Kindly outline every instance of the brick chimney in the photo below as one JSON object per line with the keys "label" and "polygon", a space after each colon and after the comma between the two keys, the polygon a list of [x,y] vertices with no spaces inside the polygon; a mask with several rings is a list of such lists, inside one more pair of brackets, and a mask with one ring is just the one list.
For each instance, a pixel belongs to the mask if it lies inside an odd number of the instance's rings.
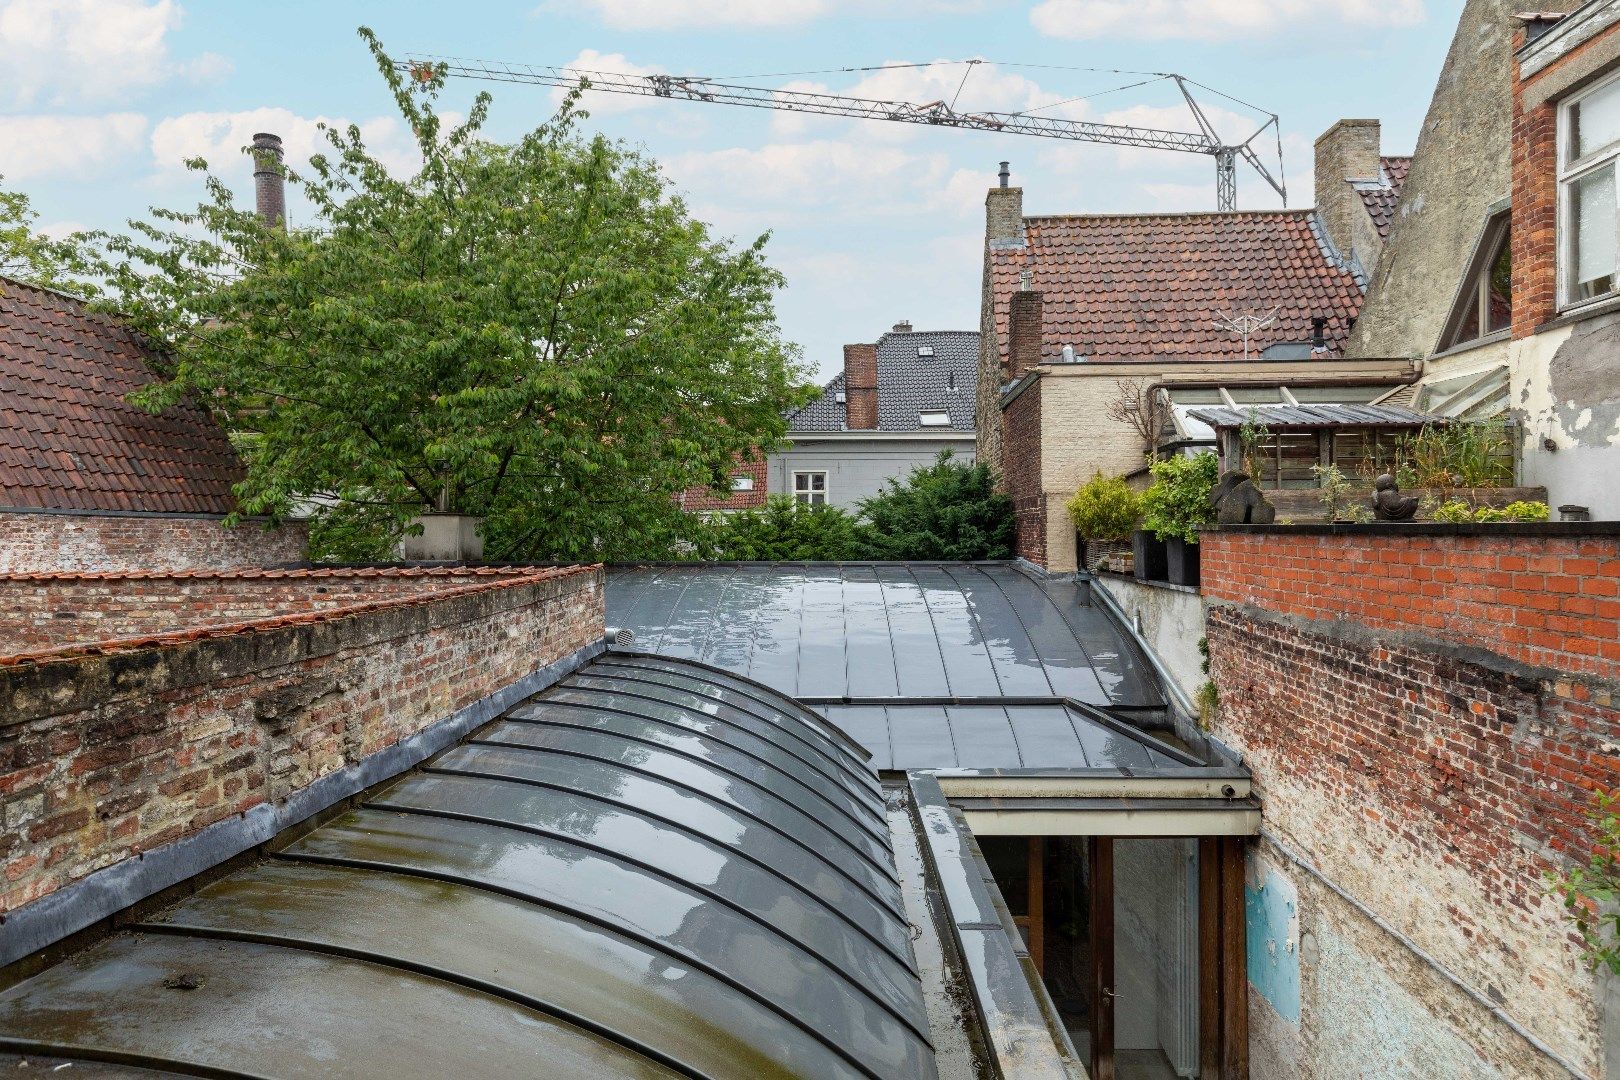
{"label": "brick chimney", "polygon": [[1008,359],[1004,382],[1016,380],[1041,362],[1041,343],[1043,316],[1043,297],[1040,291],[1024,288],[1012,294],[1009,314]]}
{"label": "brick chimney", "polygon": [[1022,188],[1009,186],[1008,162],[1002,162],[999,177],[999,186],[989,189],[986,199],[986,243],[990,248],[1021,247],[1025,244],[1022,208]]}
{"label": "brick chimney", "polygon": [[1346,180],[1377,180],[1381,174],[1381,125],[1377,119],[1341,119],[1320,136],[1315,143],[1315,196],[1317,215],[1329,240],[1341,256],[1349,258],[1354,254],[1361,260],[1363,270],[1370,274],[1375,268],[1369,261],[1376,262],[1376,251],[1355,251],[1356,224],[1367,212],[1356,189]]}
{"label": "brick chimney", "polygon": [[285,179],[280,167],[283,159],[282,139],[276,134],[259,133],[253,136],[252,151],[255,162],[254,176],[257,214],[268,226],[285,228]]}
{"label": "brick chimney", "polygon": [[844,349],[846,412],[846,427],[851,430],[876,430],[878,424],[876,344],[845,344]]}

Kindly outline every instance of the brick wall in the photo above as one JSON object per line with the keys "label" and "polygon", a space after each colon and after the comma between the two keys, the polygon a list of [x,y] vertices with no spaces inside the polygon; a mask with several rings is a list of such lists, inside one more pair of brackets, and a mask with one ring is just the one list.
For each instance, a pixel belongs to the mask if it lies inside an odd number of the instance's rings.
{"label": "brick wall", "polygon": [[0,662],[8,654],[186,630],[323,610],[398,597],[424,597],[436,592],[520,576],[530,571],[516,569],[364,569],[334,568],[314,570],[274,570],[147,572],[130,574],[103,573],[0,574]]}
{"label": "brick wall", "polygon": [[304,559],[307,545],[307,529],[300,523],[285,524],[268,530],[250,521],[226,530],[217,518],[200,516],[115,514],[21,513],[0,510],[0,572],[220,569],[284,564]]}
{"label": "brick wall", "polygon": [[268,803],[280,804],[318,779],[355,764],[600,638],[603,628],[600,568],[563,568],[502,575],[475,585],[185,634],[119,649],[0,665],[0,912],[11,911],[95,872]]}
{"label": "brick wall", "polygon": [[1042,400],[1044,378],[1037,377],[1006,405],[1002,419],[1004,432],[1003,469],[1007,493],[1012,500],[1016,524],[1015,554],[1043,567],[1047,565],[1047,511],[1041,476]]}
{"label": "brick wall", "polygon": [[[1243,754],[1263,798],[1265,829],[1480,995],[1464,996],[1391,936],[1292,869],[1300,894],[1298,920],[1300,987],[1296,1021],[1258,1009],[1256,1060],[1287,1061],[1294,1075],[1333,1076],[1357,1030],[1373,1024],[1396,1072],[1422,1065],[1436,1074],[1560,1075],[1561,1069],[1503,1022],[1507,1016],[1583,1070],[1597,1076],[1601,1051],[1595,981],[1543,876],[1590,848],[1586,818],[1593,790],[1620,787],[1620,597],[1620,533],[1521,528],[1477,536],[1457,528],[1412,526],[1210,531],[1201,544],[1211,668],[1221,699],[1215,734]],[[1357,951],[1321,949],[1321,934],[1343,935],[1351,922],[1367,940]],[[1345,985],[1382,988],[1377,1010],[1339,1000]],[[1281,848],[1261,844],[1267,862]]]}
{"label": "brick wall", "polygon": [[729,474],[734,477],[745,476],[753,480],[752,490],[718,494],[705,485],[688,488],[678,497],[681,508],[690,512],[755,509],[765,505],[768,491],[767,466],[764,457],[755,455],[747,458],[739,458]]}
{"label": "brick wall", "polygon": [[[1517,62],[1513,66],[1512,101],[1512,210],[1510,242],[1512,265],[1512,338],[1529,337],[1537,327],[1555,315],[1558,303],[1556,280],[1557,222],[1557,104],[1549,101],[1525,109]],[[1523,30],[1516,32],[1514,50],[1523,45]]]}

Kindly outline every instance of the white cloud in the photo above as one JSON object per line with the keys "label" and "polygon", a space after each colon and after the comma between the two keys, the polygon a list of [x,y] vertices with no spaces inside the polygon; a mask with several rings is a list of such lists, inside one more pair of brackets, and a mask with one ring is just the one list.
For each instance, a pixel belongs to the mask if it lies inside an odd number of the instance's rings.
{"label": "white cloud", "polygon": [[1426,14],[1423,0],[1045,0],[1032,10],[1029,18],[1035,29],[1046,36],[1075,40],[1120,38],[1221,40],[1297,31],[1301,24],[1324,25],[1399,27],[1419,24]]}
{"label": "white cloud", "polygon": [[665,30],[703,28],[726,29],[747,29],[795,27],[836,14],[875,17],[935,16],[983,9],[989,0],[548,0],[539,10],[549,13],[574,13],[583,8],[606,26],[622,30]]}
{"label": "white cloud", "polygon": [[146,118],[137,113],[117,113],[104,116],[0,116],[0,173],[12,182],[43,176],[70,177],[77,180],[96,179],[91,173],[106,168],[139,148],[147,128]]}
{"label": "white cloud", "polygon": [[[330,144],[316,126],[321,123],[344,129],[350,122],[343,118],[301,117],[284,108],[265,108],[235,112],[198,112],[167,118],[157,124],[151,135],[152,153],[157,169],[172,174],[183,169],[185,159],[196,156],[204,157],[215,172],[229,179],[237,169],[246,177],[252,169],[243,150],[259,131],[280,135],[283,141],[285,161],[297,171],[315,152],[330,152]],[[383,117],[361,122],[359,126],[367,148],[397,174],[413,172],[420,164],[420,157],[408,128],[397,118]],[[446,123],[455,122],[455,117],[446,116]]]}
{"label": "white cloud", "polygon": [[[582,72],[601,72],[621,75],[642,76],[663,73],[661,68],[634,64],[622,53],[601,53],[593,49],[584,49],[575,59],[562,66],[568,70]],[[582,106],[596,117],[627,112],[654,105],[665,105],[660,99],[592,90],[582,97]],[[560,87],[551,90],[551,100],[554,108],[562,103],[567,91]]]}
{"label": "white cloud", "polygon": [[0,0],[0,57],[4,57],[5,77],[0,79],[0,95],[18,108],[44,101],[52,104],[116,99],[176,77],[215,78],[228,68],[228,62],[213,54],[178,62],[170,54],[166,37],[179,25],[182,10],[174,0]]}

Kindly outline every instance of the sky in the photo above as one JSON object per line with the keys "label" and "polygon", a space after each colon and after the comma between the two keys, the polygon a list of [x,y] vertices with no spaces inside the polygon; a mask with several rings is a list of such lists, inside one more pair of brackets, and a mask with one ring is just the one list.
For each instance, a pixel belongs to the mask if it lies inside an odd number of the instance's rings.
{"label": "sky", "polygon": [[[410,164],[409,139],[355,29],[370,25],[393,55],[431,54],[633,73],[662,72],[922,103],[955,98],[957,111],[994,110],[1192,131],[1175,86],[1152,73],[1178,72],[1213,90],[1192,89],[1222,133],[1246,137],[1274,111],[1281,117],[1281,169],[1293,208],[1312,204],[1312,141],[1339,117],[1380,118],[1385,153],[1410,153],[1460,10],[1460,0],[469,0],[442,2],[179,0],[0,0],[0,176],[32,199],[46,231],[119,227],[153,207],[189,207],[201,199],[201,179],[180,163],[200,155],[245,198],[252,199],[251,164],[240,152],[256,130],[282,134],[294,163],[318,147],[317,121],[359,123],[370,144],[402,169]],[[657,160],[696,216],[743,243],[769,232],[768,257],[788,278],[777,308],[783,334],[824,379],[840,368],[842,343],[871,341],[900,319],[926,330],[977,328],[984,194],[1007,159],[1028,213],[1196,211],[1214,209],[1214,162],[1201,155],[597,93],[586,96],[587,128],[630,143]],[[452,81],[440,108],[460,112],[480,89],[495,95],[489,137],[512,139],[550,116],[559,92],[543,86]],[[1259,176],[1240,165],[1239,207],[1260,208],[1283,204]],[[1277,139],[1268,132],[1260,143],[1276,171]]]}

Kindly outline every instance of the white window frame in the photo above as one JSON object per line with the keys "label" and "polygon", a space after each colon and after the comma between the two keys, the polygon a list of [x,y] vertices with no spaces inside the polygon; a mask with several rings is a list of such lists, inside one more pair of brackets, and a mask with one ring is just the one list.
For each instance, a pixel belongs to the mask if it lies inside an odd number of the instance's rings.
{"label": "white window frame", "polygon": [[[791,477],[792,496],[796,504],[805,506],[826,505],[829,492],[829,474],[827,470],[794,470]],[[821,477],[822,485],[818,492],[813,486],[813,477]]]}
{"label": "white window frame", "polygon": [[736,475],[731,478],[731,490],[734,492],[749,492],[755,490],[755,480],[753,476],[744,474],[742,475]]}
{"label": "white window frame", "polygon": [[920,410],[919,415],[919,427],[948,427],[952,424],[949,411],[941,409],[934,409],[930,410]]}
{"label": "white window frame", "polygon": [[[1557,311],[1569,310],[1607,301],[1620,296],[1620,265],[1616,269],[1614,283],[1608,292],[1588,298],[1577,298],[1572,293],[1573,256],[1576,233],[1570,192],[1574,184],[1605,165],[1613,163],[1618,201],[1620,203],[1620,138],[1579,160],[1570,160],[1573,132],[1571,114],[1574,107],[1587,98],[1620,82],[1620,73],[1599,82],[1560,102],[1558,106],[1556,148],[1557,212],[1556,257]],[[1620,232],[1620,207],[1616,207],[1617,232]],[[1620,236],[1616,237],[1617,250],[1620,250]]]}

